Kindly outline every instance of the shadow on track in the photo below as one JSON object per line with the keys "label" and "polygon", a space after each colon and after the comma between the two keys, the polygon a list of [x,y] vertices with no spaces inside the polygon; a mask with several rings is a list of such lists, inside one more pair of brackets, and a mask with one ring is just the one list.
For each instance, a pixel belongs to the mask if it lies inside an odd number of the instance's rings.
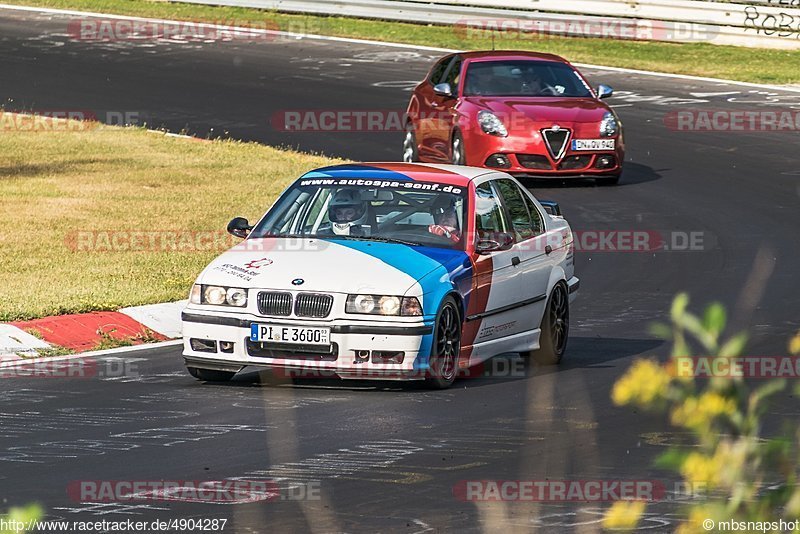
{"label": "shadow on track", "polygon": [[[658,340],[587,337],[571,337],[564,360],[557,366],[540,366],[513,353],[498,355],[479,365],[462,371],[452,388],[441,392],[489,386],[496,384],[531,379],[541,376],[562,373],[577,369],[612,367],[617,365],[609,363],[618,360],[628,360],[634,356],[650,354],[664,342]],[[392,392],[430,390],[423,381],[344,380],[333,378],[286,377],[267,370],[245,370],[229,382],[212,385],[219,387],[251,387],[309,389],[326,389],[348,391],[379,391]],[[621,371],[628,366],[620,365]]]}
{"label": "shadow on track", "polygon": [[661,172],[668,169],[661,169],[657,171],[651,167],[637,163],[631,162],[626,162],[622,176],[618,184],[611,186],[601,186],[596,183],[594,179],[564,179],[542,178],[523,177],[518,179],[524,186],[530,189],[563,188],[574,188],[599,187],[611,189],[621,187],[631,186],[654,181],[662,178]]}

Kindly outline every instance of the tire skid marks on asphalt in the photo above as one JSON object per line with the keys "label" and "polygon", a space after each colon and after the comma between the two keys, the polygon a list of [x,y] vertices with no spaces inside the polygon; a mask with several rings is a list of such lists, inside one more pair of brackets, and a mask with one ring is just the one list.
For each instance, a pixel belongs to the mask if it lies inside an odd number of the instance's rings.
{"label": "tire skid marks on asphalt", "polygon": [[6,408],[11,404],[17,402],[21,404],[28,405],[61,398],[62,402],[66,398],[79,396],[81,393],[73,391],[53,390],[44,390],[29,388],[23,388],[21,389],[12,389],[0,390],[0,402]]}
{"label": "tire skid marks on asphalt", "polygon": [[157,421],[167,419],[178,419],[199,415],[195,412],[177,411],[154,411],[115,409],[113,412],[99,409],[69,408],[60,408],[52,412],[29,411],[7,412],[0,412],[0,425],[3,429],[3,433],[0,439],[7,439],[40,432],[54,432],[67,431],[83,427],[107,427],[113,425],[126,424],[147,421]]}
{"label": "tire skid marks on asphalt", "polygon": [[[52,509],[74,514],[79,513],[89,513],[96,516],[101,516],[113,514],[116,515],[141,515],[144,510],[153,511],[169,511],[170,507],[161,507],[149,504],[130,504],[113,502],[107,503],[83,503],[70,507],[55,507]],[[47,519],[54,520],[52,517]]]}
{"label": "tire skid marks on asphalt", "polygon": [[[380,477],[381,482],[411,483],[425,481],[425,473],[408,470],[416,468],[405,464],[397,465],[410,456],[432,455],[439,460],[445,453],[455,465],[448,468],[452,470],[467,469],[486,463],[474,460],[481,458],[496,460],[499,454],[514,454],[522,446],[531,442],[545,440],[540,436],[505,437],[490,433],[483,436],[477,435],[461,438],[450,438],[427,440],[416,440],[392,439],[368,442],[332,452],[318,454],[302,460],[274,465],[266,469],[250,471],[239,477],[232,477],[227,480],[247,480],[254,477],[271,479],[280,484],[299,484],[322,479],[336,479],[340,478],[377,481],[373,472],[378,470],[384,475],[387,471],[401,476],[388,479]],[[422,471],[428,468],[418,467]]]}
{"label": "tire skid marks on asphalt", "polygon": [[268,428],[275,428],[270,425],[224,424],[189,424],[170,428],[156,428],[113,434],[109,437],[116,438],[126,438],[134,440],[148,440],[148,442],[167,447],[190,442],[195,442],[210,439],[233,432],[266,432]]}
{"label": "tire skid marks on asphalt", "polygon": [[[247,409],[258,409],[263,410],[267,401],[270,409],[293,409],[314,406],[327,405],[334,402],[352,401],[352,396],[332,396],[309,398],[287,398],[283,399],[271,396],[266,401],[259,389],[226,388],[214,391],[214,400],[236,408]],[[207,402],[209,398],[208,390],[203,388],[168,391],[163,391],[140,395],[123,399],[126,402],[146,404],[153,404],[162,406],[167,403],[173,407],[185,402],[195,405],[200,402]],[[181,372],[182,377],[186,378],[186,372]]]}
{"label": "tire skid marks on asphalt", "polygon": [[[34,445],[9,447],[0,452],[0,461],[42,464],[67,459],[99,455],[131,450],[146,446],[169,447],[186,443],[211,439],[234,432],[266,432],[271,425],[214,424],[188,424],[174,427],[155,428],[111,434],[108,439],[80,439],[68,441],[46,441]],[[20,415],[11,419],[16,429],[22,429],[24,424],[37,430],[60,431],[73,429],[80,424],[72,420],[58,424],[49,423],[49,416],[36,412],[19,414],[0,414],[0,422],[3,422],[4,438],[11,438],[13,434],[7,434],[4,418],[13,415]],[[89,425],[94,426],[103,425],[98,418]],[[121,421],[114,419],[109,424],[114,424]],[[133,421],[142,421],[141,416]]]}
{"label": "tire skid marks on asphalt", "polygon": [[[596,507],[582,507],[576,509],[572,508],[567,511],[543,514],[522,523],[510,522],[520,526],[529,528],[533,526],[543,528],[545,532],[562,531],[567,528],[574,528],[591,525],[601,525],[607,511],[602,508]],[[654,529],[663,529],[672,525],[684,516],[670,513],[663,514],[644,512],[638,526],[633,531],[648,531]]]}

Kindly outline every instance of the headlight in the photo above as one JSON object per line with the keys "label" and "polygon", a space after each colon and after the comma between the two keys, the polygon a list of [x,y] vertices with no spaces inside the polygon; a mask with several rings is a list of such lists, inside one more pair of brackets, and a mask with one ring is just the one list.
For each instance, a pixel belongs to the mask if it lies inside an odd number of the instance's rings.
{"label": "headlight", "polygon": [[237,307],[244,307],[247,303],[247,293],[245,289],[239,288],[231,288],[219,286],[208,285],[204,285],[201,292],[202,298],[200,303],[214,305],[225,305]]}
{"label": "headlight", "polygon": [[200,304],[202,299],[202,289],[201,285],[197,284],[193,284],[193,285],[190,291],[189,299],[190,303],[195,304]]}
{"label": "headlight", "polygon": [[422,310],[418,299],[414,297],[406,297],[375,295],[360,295],[348,295],[345,308],[346,313],[357,314],[366,314],[392,316],[415,316],[422,315]]}
{"label": "headlight", "polygon": [[226,289],[222,287],[216,286],[205,286],[203,293],[203,300],[205,304],[220,305],[225,304],[226,296]]}
{"label": "headlight", "polygon": [[228,288],[226,294],[226,303],[232,306],[242,307],[246,305],[247,299],[247,294],[246,290],[239,288]]}
{"label": "headlight", "polygon": [[508,135],[507,129],[499,118],[494,113],[484,110],[478,113],[477,119],[480,126],[484,133],[504,137]]}
{"label": "headlight", "polygon": [[615,117],[611,112],[607,112],[600,123],[600,136],[610,137],[616,135],[618,131],[618,125],[617,121]]}

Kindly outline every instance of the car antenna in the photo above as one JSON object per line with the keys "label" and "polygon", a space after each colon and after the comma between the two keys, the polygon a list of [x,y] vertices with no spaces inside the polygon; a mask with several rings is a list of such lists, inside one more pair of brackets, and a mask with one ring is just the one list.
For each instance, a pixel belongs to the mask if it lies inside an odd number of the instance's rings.
{"label": "car antenna", "polygon": [[491,34],[492,40],[492,51],[495,51],[495,33],[493,30]]}

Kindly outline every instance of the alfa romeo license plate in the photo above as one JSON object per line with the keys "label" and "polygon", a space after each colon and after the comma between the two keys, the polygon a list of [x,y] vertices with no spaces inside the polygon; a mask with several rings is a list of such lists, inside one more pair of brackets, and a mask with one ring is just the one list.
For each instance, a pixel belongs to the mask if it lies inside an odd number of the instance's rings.
{"label": "alfa romeo license plate", "polygon": [[572,144],[572,151],[594,151],[615,150],[615,139],[573,139]]}
{"label": "alfa romeo license plate", "polygon": [[252,323],[250,339],[254,342],[293,344],[314,345],[330,345],[330,328],[299,326],[275,325]]}

